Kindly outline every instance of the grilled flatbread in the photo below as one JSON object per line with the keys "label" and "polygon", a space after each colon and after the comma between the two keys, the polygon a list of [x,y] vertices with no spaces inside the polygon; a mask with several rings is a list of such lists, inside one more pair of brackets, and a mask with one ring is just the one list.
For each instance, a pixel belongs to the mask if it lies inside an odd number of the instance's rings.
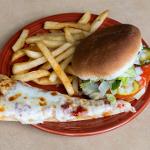
{"label": "grilled flatbread", "polygon": [[42,123],[45,121],[60,121],[58,122],[76,121],[90,119],[109,116],[117,114],[124,112],[135,112],[135,108],[128,102],[121,100],[117,100],[117,104],[106,104],[104,100],[90,100],[84,99],[77,97],[71,97],[67,95],[54,91],[47,91],[33,87],[25,83],[11,79],[4,75],[0,75],[0,120],[11,121],[18,121],[24,124],[35,124]]}

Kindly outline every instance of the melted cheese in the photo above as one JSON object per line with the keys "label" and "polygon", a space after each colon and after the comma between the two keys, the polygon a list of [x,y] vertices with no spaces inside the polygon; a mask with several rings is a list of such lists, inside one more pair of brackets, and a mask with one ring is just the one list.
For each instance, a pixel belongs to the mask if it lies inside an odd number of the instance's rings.
{"label": "melted cheese", "polygon": [[[17,82],[13,87],[6,92],[5,96],[0,97],[0,106],[5,111],[0,111],[0,116],[12,117],[24,124],[35,124],[42,123],[47,120],[52,120],[54,119],[58,121],[65,121],[82,120],[88,117],[93,118],[102,117],[106,116],[103,114],[108,114],[112,115],[117,114],[122,112],[126,112],[130,111],[135,112],[135,110],[131,105],[131,104],[125,101],[121,100],[117,101],[116,105],[105,104],[103,100],[96,101],[92,100],[91,101],[78,98],[72,97],[55,92],[55,94],[52,92],[46,91],[36,88],[27,85],[20,82]],[[87,111],[81,112],[77,112],[77,113],[76,117],[72,112],[76,111],[79,106],[82,108],[82,107]],[[61,106],[68,102],[68,107],[64,108]],[[11,97],[16,98],[11,101],[10,100]],[[118,107],[118,104],[120,104],[124,107]]]}

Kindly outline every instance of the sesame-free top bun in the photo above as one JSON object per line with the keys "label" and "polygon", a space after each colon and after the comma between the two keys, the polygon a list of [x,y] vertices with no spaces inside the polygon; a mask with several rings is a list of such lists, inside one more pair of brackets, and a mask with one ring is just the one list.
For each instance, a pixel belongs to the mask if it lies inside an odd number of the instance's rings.
{"label": "sesame-free top bun", "polygon": [[120,24],[122,25],[116,25],[111,27],[105,28],[99,31],[97,31],[88,37],[81,41],[81,42],[77,47],[73,57],[72,63],[72,67],[75,74],[76,75],[80,78],[85,80],[90,79],[95,79],[99,78],[108,80],[113,79],[119,76],[124,72],[130,67],[132,66],[139,50],[141,49],[141,34],[138,28],[132,25],[124,24]]}

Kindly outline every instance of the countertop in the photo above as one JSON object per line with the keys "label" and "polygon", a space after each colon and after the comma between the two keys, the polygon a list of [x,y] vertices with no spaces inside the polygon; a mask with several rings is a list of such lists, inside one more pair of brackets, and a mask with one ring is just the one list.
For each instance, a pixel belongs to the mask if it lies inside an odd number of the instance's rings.
{"label": "countertop", "polygon": [[[10,122],[0,122],[0,150],[66,150],[95,150],[99,149],[104,150],[149,150],[150,148],[150,105],[136,118],[132,121],[126,125],[110,132],[104,134],[85,137],[68,137],[51,134],[44,132],[33,127],[28,125],[21,125],[20,123]],[[5,42],[19,29],[25,25],[37,19],[47,16],[60,13],[69,12],[83,12],[89,10],[94,13],[98,13],[106,9],[110,9],[110,14],[109,16],[124,23],[128,23],[136,25],[141,29],[144,39],[150,44],[150,0],[82,0],[0,0],[0,48],[2,48]]]}

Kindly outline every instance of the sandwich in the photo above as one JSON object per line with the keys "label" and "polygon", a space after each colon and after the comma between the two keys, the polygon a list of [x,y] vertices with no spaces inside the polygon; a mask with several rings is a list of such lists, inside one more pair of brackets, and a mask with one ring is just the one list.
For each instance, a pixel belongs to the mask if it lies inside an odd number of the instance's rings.
{"label": "sandwich", "polygon": [[89,98],[97,100],[105,98],[112,104],[115,104],[117,101],[117,99],[122,99],[129,102],[133,100],[138,99],[144,94],[146,86],[149,80],[148,77],[145,76],[146,72],[144,72],[143,65],[148,64],[150,57],[150,53],[149,49],[144,47],[142,44],[141,34],[139,29],[132,25],[124,24],[116,25],[111,27],[105,28],[99,31],[97,31],[83,40],[77,47],[73,57],[72,63],[72,67],[75,75],[81,79],[80,82],[81,93],[85,95]]}

